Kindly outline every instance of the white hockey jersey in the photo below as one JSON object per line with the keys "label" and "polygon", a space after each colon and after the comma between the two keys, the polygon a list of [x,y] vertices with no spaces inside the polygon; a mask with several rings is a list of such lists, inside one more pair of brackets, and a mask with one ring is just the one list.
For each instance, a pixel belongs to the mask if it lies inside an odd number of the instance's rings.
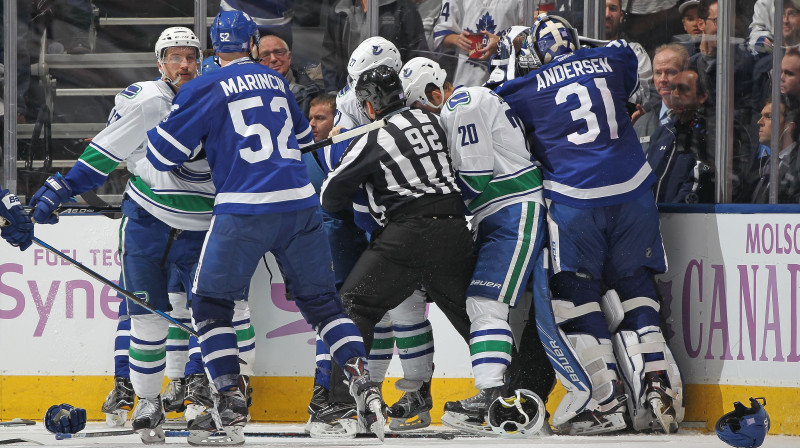
{"label": "white hockey jersey", "polygon": [[453,165],[458,174],[459,185],[468,209],[474,216],[473,224],[477,225],[482,219],[510,204],[532,201],[543,204],[542,189],[542,175],[528,150],[525,133],[520,120],[514,115],[508,105],[495,92],[483,87],[459,87],[449,97],[441,111],[440,123],[447,136]]}
{"label": "white hockey jersey", "polygon": [[103,184],[110,173],[123,161],[127,161],[127,168],[132,174],[125,191],[129,197],[154,216],[173,228],[198,231],[207,230],[210,224],[215,192],[208,163],[204,158],[185,163],[172,171],[166,172],[157,171],[146,158],[147,138],[146,132],[157,125],[169,114],[174,94],[165,81],[142,81],[131,85],[115,96],[115,106],[109,116],[107,127],[95,136],[66,177],[68,184],[75,195],[93,189]]}
{"label": "white hockey jersey", "polygon": [[348,85],[343,88],[338,92],[336,100],[336,114],[334,118],[334,127],[339,126],[349,130],[359,126],[368,124],[372,121],[359,109],[357,98],[353,89]]}
{"label": "white hockey jersey", "polygon": [[[464,30],[474,33],[479,33],[483,30],[501,36],[510,26],[523,24],[523,1],[519,0],[443,0],[440,15],[434,26],[434,47],[439,50],[443,50],[442,44],[446,36],[452,34],[459,34]],[[488,61],[471,60],[463,50],[457,49],[458,61],[453,82],[453,86],[481,86],[488,80],[489,74]]]}

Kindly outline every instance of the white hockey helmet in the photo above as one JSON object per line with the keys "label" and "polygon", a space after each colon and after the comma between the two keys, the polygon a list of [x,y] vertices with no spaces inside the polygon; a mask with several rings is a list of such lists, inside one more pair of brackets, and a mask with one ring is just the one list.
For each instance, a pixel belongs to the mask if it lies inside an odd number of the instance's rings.
{"label": "white hockey helmet", "polygon": [[[423,105],[429,105],[429,100],[426,94],[426,89],[429,84],[434,84],[440,91],[444,99],[443,87],[446,77],[446,71],[440,67],[438,63],[430,59],[423,57],[415,57],[410,60],[404,65],[400,71],[400,77],[403,87],[406,99],[406,105],[411,106],[413,103],[418,102]],[[440,109],[444,101],[438,106],[429,106]]]}
{"label": "white hockey helmet", "polygon": [[537,394],[527,389],[517,389],[511,397],[498,397],[490,406],[488,410],[487,421],[494,433],[507,438],[523,438],[540,433],[545,424],[545,404]]}
{"label": "white hockey helmet", "polygon": [[155,52],[158,62],[163,59],[166,49],[170,47],[196,47],[199,61],[202,50],[199,40],[193,32],[193,31],[185,27],[172,27],[164,30],[159,37],[155,45]]}
{"label": "white hockey helmet", "polygon": [[397,72],[400,71],[402,64],[400,54],[396,46],[388,40],[380,36],[373,36],[363,41],[353,52],[347,65],[348,79],[348,84],[354,89],[359,76],[364,72],[369,69],[382,65],[388,66]]}

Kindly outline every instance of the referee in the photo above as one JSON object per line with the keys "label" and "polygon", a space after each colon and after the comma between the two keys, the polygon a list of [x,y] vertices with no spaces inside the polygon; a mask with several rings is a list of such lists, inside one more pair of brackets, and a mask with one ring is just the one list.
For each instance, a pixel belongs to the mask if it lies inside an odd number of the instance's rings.
{"label": "referee", "polygon": [[[369,246],[353,267],[340,292],[345,308],[360,330],[367,348],[372,344],[374,327],[386,312],[397,306],[421,284],[461,335],[469,334],[469,321],[465,309],[465,293],[474,268],[473,240],[465,219],[465,210],[448,151],[446,137],[435,115],[422,110],[405,108],[402,84],[397,73],[387,66],[379,66],[361,74],[355,88],[358,103],[371,120],[387,118],[387,125],[354,139],[342,157],[340,165],[328,175],[322,186],[321,203],[324,209],[335,212],[352,207],[352,196],[363,183],[367,192],[370,212],[383,226],[372,235]],[[346,401],[350,399],[336,370],[332,368],[331,401]]]}

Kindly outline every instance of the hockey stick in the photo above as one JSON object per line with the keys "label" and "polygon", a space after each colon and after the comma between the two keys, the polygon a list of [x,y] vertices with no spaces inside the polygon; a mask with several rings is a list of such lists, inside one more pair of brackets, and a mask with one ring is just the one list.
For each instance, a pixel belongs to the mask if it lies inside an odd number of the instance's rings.
{"label": "hockey stick", "polygon": [[[65,214],[68,215],[88,215],[99,214],[114,218],[119,215],[121,218],[121,208],[118,206],[111,206],[75,205],[62,205],[55,211],[59,215]],[[27,211],[32,212],[35,208],[26,206],[22,207]]]}
{"label": "hockey stick", "polygon": [[[385,438],[408,439],[437,439],[450,440],[454,439],[456,435],[462,435],[446,431],[436,431],[434,432],[403,432],[385,433]],[[309,433],[301,432],[243,432],[244,437],[277,438],[312,438]],[[165,431],[166,437],[189,437],[189,431]],[[357,439],[375,439],[378,435],[371,433],[360,433],[355,435]],[[338,440],[334,438],[323,440]]]}
{"label": "hockey stick", "polygon": [[96,272],[86,267],[82,264],[36,237],[31,238],[35,243],[67,261],[74,266],[94,279],[110,287],[128,299],[136,303],[151,312],[163,318],[192,335],[199,338],[197,332],[192,328],[178,321],[167,314],[153,307],[145,301],[128,291],[107,279]]}
{"label": "hockey stick", "polygon": [[30,439],[20,438],[14,438],[10,439],[0,440],[0,445],[3,445],[19,443],[30,443],[38,445],[44,445],[44,443],[38,442]]}
{"label": "hockey stick", "polygon": [[21,426],[26,426],[35,425],[36,422],[32,420],[19,418],[13,418],[12,420],[5,422],[0,422],[0,427]]}
{"label": "hockey stick", "polygon": [[578,36],[579,42],[582,45],[593,47],[602,47],[607,45],[607,44],[612,41],[590,38],[582,36]]}
{"label": "hockey stick", "polygon": [[373,130],[383,128],[387,122],[385,118],[378,120],[371,123],[348,131],[309,145],[301,148],[301,152],[305,154],[324,147],[352,138],[365,134]]}
{"label": "hockey stick", "polygon": [[103,437],[112,436],[131,435],[137,433],[132,429],[128,429],[126,430],[98,431],[72,434],[70,433],[56,433],[55,436],[56,440],[61,440],[77,438],[86,438]]}

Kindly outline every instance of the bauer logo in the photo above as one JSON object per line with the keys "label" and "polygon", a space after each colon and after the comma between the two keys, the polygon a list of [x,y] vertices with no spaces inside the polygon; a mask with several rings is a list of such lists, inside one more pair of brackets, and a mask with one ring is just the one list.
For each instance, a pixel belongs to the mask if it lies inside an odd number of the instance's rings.
{"label": "bauer logo", "polygon": [[479,280],[475,279],[477,280],[472,280],[470,284],[472,286],[485,286],[491,288],[496,288],[498,289],[502,287],[502,284],[483,280]]}

